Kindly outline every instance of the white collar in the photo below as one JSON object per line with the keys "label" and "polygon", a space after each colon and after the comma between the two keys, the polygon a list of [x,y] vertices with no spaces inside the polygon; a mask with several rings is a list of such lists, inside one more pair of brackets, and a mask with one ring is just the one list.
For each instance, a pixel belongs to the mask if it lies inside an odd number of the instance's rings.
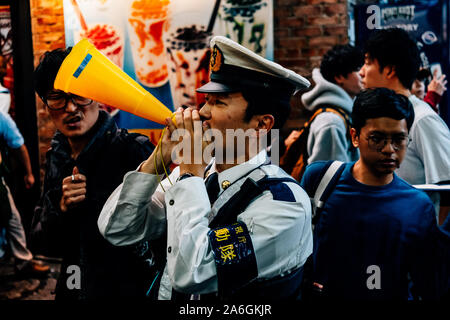
{"label": "white collar", "polygon": [[[264,164],[269,162],[269,158],[267,154],[266,150],[262,150],[262,151],[252,158],[245,162],[232,167],[219,173],[218,180],[222,192],[224,190],[223,186],[232,184],[252,171],[257,168]],[[212,173],[217,171],[215,161],[214,161],[208,173],[208,177]],[[227,180],[230,183],[222,183]]]}

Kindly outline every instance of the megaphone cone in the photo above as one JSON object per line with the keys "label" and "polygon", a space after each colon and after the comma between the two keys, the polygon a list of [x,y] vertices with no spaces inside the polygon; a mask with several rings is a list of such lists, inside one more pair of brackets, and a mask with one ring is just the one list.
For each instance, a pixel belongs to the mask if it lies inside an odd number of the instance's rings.
{"label": "megaphone cone", "polygon": [[165,119],[172,116],[172,112],[163,104],[106,57],[93,46],[87,39],[83,39],[76,44],[63,62],[59,70],[54,83],[54,88],[62,91],[71,93],[103,103],[131,113],[143,118],[165,125]]}

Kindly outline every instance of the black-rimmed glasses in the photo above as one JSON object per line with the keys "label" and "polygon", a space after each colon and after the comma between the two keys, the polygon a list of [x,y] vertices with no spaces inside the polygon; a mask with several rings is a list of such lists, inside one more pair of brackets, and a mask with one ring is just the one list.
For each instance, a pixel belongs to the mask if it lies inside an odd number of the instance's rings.
{"label": "black-rimmed glasses", "polygon": [[377,134],[372,134],[366,137],[368,144],[369,148],[377,152],[381,152],[388,142],[392,145],[395,151],[401,150],[407,147],[411,140],[408,135],[401,134],[399,135],[387,136],[382,134],[376,133]]}
{"label": "black-rimmed glasses", "polygon": [[79,107],[85,107],[92,104],[93,100],[88,98],[81,97],[70,93],[58,92],[59,93],[53,93],[49,94],[46,98],[42,98],[47,107],[52,110],[61,110],[66,108],[69,100],[71,100],[73,104]]}

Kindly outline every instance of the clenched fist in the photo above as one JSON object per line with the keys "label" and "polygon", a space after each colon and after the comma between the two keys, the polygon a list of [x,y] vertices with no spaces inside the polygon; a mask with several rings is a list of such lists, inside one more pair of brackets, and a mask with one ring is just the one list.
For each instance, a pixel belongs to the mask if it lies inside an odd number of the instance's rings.
{"label": "clenched fist", "polygon": [[86,196],[86,176],[80,174],[77,167],[74,167],[73,170],[72,175],[67,177],[63,179],[62,184],[62,197],[60,203],[60,208],[62,212],[66,212],[69,209],[77,205],[85,200]]}

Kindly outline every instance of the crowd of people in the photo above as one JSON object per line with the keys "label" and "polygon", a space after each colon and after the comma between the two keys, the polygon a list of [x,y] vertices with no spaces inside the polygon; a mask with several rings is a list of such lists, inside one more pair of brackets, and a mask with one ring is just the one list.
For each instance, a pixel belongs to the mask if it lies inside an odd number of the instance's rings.
{"label": "crowd of people", "polygon": [[[282,128],[290,114],[290,101],[297,91],[310,87],[310,82],[300,75],[260,56],[225,37],[217,36],[211,40],[210,82],[196,90],[207,98],[200,108],[177,108],[174,119],[167,118],[160,144],[153,146],[146,137],[117,128],[113,119],[91,99],[54,89],[53,83],[62,62],[71,51],[59,49],[45,53],[34,73],[36,92],[43,102],[57,130],[47,153],[42,195],[34,214],[31,236],[32,249],[40,253],[64,258],[55,294],[57,300],[113,298],[153,299],[178,301],[199,300],[203,301],[252,300],[256,301],[338,299],[361,300],[435,300],[449,298],[450,279],[450,225],[448,197],[443,192],[425,193],[411,185],[450,184],[450,131],[439,115],[438,104],[446,89],[445,75],[420,72],[420,56],[415,42],[401,28],[375,31],[362,49],[339,44],[325,54],[320,67],[312,71],[313,88],[301,95],[302,104],[313,114],[301,130],[294,130],[286,139],[286,150],[277,166],[276,152],[270,148],[271,133]],[[13,124],[0,113],[0,128],[12,150],[22,146]],[[15,255],[19,259],[32,261],[32,256],[23,243]],[[70,285],[73,265],[81,271],[79,285]],[[15,213],[3,220],[5,225],[20,224]],[[197,147],[203,151],[200,157],[188,152]],[[426,94],[424,80],[430,81]],[[3,122],[10,124],[4,131]]]}

